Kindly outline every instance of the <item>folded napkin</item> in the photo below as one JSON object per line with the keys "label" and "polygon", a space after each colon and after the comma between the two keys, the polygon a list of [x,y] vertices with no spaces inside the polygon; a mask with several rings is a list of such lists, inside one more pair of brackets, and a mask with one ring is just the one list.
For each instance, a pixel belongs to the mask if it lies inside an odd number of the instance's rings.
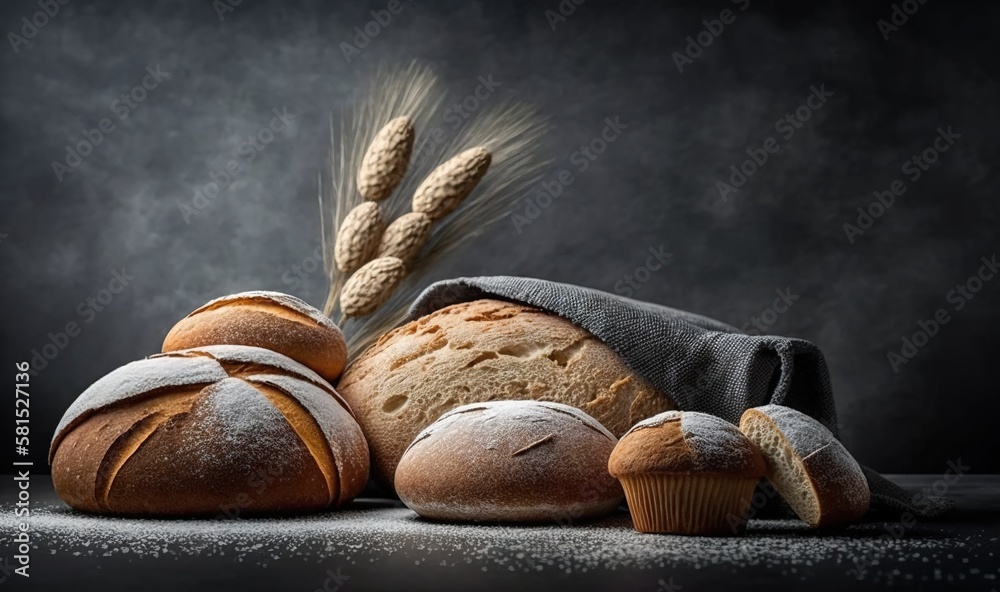
{"label": "folded napkin", "polygon": [[[736,424],[745,409],[770,403],[788,406],[812,416],[837,434],[836,410],[829,374],[822,351],[808,341],[788,337],[747,335],[732,326],[696,314],[578,286],[528,278],[501,276],[451,279],[428,286],[410,308],[411,320],[452,304],[488,297],[523,303],[555,313],[584,328],[617,352],[634,370],[672,398],[679,409],[714,414]],[[937,516],[954,506],[950,499],[910,494],[871,469],[863,467],[872,495],[872,508],[901,514],[907,512],[923,518]]]}

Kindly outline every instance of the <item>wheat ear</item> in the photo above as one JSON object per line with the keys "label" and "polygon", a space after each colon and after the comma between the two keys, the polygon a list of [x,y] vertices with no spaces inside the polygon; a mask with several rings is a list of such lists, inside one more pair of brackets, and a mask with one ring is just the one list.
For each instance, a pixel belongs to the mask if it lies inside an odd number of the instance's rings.
{"label": "wheat ear", "polygon": [[[442,138],[445,96],[429,69],[413,65],[400,70],[380,72],[358,109],[349,112],[341,122],[341,134],[350,129],[352,134],[333,139],[329,189],[320,199],[323,214],[331,223],[322,225],[325,249],[335,249],[345,218],[366,198],[376,200],[381,221],[394,220],[378,232],[380,239],[370,261],[350,271],[341,270],[335,261],[327,264],[331,288],[323,312],[339,318],[348,337],[349,352],[352,357],[405,318],[408,306],[429,281],[428,276],[442,258],[484,231],[490,225],[506,216],[529,188],[540,179],[546,163],[537,158],[540,141],[547,125],[530,106],[498,99],[465,122],[451,137]],[[388,152],[373,146],[391,136],[395,152],[401,154],[406,143],[397,132],[384,131],[388,125],[405,117],[414,125],[409,164],[400,180],[361,181],[366,154]],[[399,171],[398,166],[382,165],[369,167],[374,170]],[[440,133],[421,136],[421,130],[431,129]],[[353,142],[352,150],[345,149],[345,141]],[[328,237],[325,228],[337,229]],[[383,157],[369,157],[374,164]]]}

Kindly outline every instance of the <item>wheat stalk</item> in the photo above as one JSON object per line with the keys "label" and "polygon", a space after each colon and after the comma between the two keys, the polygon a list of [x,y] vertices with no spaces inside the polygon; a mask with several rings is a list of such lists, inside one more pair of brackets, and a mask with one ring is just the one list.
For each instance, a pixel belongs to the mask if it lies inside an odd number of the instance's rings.
{"label": "wheat stalk", "polygon": [[[382,220],[395,220],[383,231],[373,259],[350,274],[327,260],[330,289],[323,312],[338,319],[347,336],[352,358],[385,332],[403,320],[412,300],[430,281],[429,277],[440,260],[507,215],[524,194],[540,178],[546,164],[538,159],[537,152],[546,124],[529,105],[496,99],[492,107],[483,109],[449,137],[422,132],[434,129],[442,131],[446,95],[428,68],[414,65],[398,70],[381,70],[357,107],[345,113],[339,124],[339,137],[331,138],[330,183],[320,197],[324,251],[332,253],[345,217],[364,199],[360,187],[366,153],[385,152],[372,146],[376,139],[394,135],[384,129],[388,124],[406,116],[415,130],[409,167],[378,204]],[[364,181],[366,187],[387,185],[384,179]],[[398,171],[398,167],[391,166],[384,170]]]}
{"label": "wheat stalk", "polygon": [[330,181],[325,190],[321,181],[318,195],[321,220],[321,236],[325,268],[330,284],[323,310],[329,317],[339,317],[338,299],[349,274],[339,271],[334,260],[334,247],[337,232],[348,213],[362,202],[356,177],[369,147],[378,133],[395,117],[406,113],[414,126],[426,127],[439,110],[445,95],[436,77],[429,68],[414,62],[403,68],[380,67],[362,93],[360,101],[344,108],[339,118],[330,118],[330,152],[328,162]]}

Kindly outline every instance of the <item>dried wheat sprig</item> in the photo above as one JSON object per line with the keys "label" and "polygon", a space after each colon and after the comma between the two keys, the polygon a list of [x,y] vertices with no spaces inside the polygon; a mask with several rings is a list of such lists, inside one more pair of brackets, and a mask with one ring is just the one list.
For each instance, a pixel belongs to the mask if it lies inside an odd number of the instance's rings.
{"label": "dried wheat sprig", "polygon": [[[383,220],[396,220],[409,211],[413,195],[421,182],[440,164],[470,149],[481,146],[491,153],[490,169],[463,202],[450,214],[433,224],[423,247],[405,269],[398,290],[378,293],[389,298],[367,315],[344,318],[341,299],[348,277],[329,262],[330,288],[324,312],[338,319],[348,337],[348,347],[352,357],[374,342],[382,333],[405,319],[408,308],[417,294],[430,283],[429,277],[442,258],[463,245],[509,213],[529,188],[539,180],[546,165],[537,155],[541,138],[547,126],[532,108],[523,104],[496,100],[494,107],[483,109],[449,137],[444,131],[442,108],[445,95],[428,69],[413,65],[398,71],[382,70],[357,110],[346,112],[341,122],[341,136],[333,139],[330,163],[331,186],[325,201],[321,199],[325,215],[331,218],[329,226],[335,234],[346,214],[362,200],[354,178],[365,153],[377,133],[393,118],[407,115],[414,121],[416,140],[408,171],[393,193],[380,203]],[[323,243],[329,251],[336,237],[326,236]]]}
{"label": "dried wheat sprig", "polygon": [[[446,155],[459,153],[479,145],[486,146],[494,157],[490,169],[470,195],[456,210],[433,226],[430,236],[418,259],[408,269],[408,274],[390,298],[370,315],[359,319],[347,319],[342,326],[348,336],[348,349],[353,357],[373,344],[381,334],[403,322],[416,296],[430,284],[433,271],[443,259],[507,216],[531,188],[539,182],[548,163],[538,155],[542,136],[549,126],[532,106],[515,102],[502,102],[473,119],[450,141],[437,146],[433,155],[426,158],[424,170],[430,169]],[[392,199],[401,200],[408,190],[400,188]],[[402,187],[409,183],[416,184],[410,173]]]}
{"label": "dried wheat sprig", "polygon": [[348,213],[362,201],[356,177],[368,148],[378,133],[393,119],[404,115],[409,117],[415,127],[424,128],[435,119],[447,94],[429,67],[413,62],[407,66],[396,68],[381,67],[362,91],[356,104],[344,108],[337,120],[331,115],[330,125],[329,184],[319,194],[323,229],[322,244],[325,268],[331,285],[323,309],[324,313],[334,318],[342,317],[338,307],[339,295],[349,275],[338,270],[333,257],[336,234]]}

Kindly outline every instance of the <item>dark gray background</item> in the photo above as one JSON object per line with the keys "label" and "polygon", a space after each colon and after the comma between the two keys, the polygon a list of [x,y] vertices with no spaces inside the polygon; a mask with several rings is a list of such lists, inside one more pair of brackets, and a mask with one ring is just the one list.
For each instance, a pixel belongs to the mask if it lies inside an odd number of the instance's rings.
{"label": "dark gray background", "polygon": [[[575,182],[522,233],[503,220],[437,275],[519,274],[614,290],[616,283],[646,263],[648,248],[662,246],[674,256],[634,296],[709,315],[739,326],[771,307],[776,290],[788,288],[800,298],[768,331],[814,340],[828,355],[846,443],[862,462],[882,471],[944,473],[947,461],[960,459],[975,472],[1000,472],[995,442],[998,281],[990,282],[960,311],[954,312],[945,295],[997,250],[998,67],[995,5],[926,3],[886,42],[875,23],[891,14],[889,2],[859,3],[852,8],[754,2],[681,74],[670,57],[724,8],[737,8],[729,2],[677,4],[586,1],[552,31],[544,13],[559,2],[411,2],[348,64],[338,46],[388,3],[244,2],[220,21],[211,2],[112,3],[77,0],[62,8],[25,47],[0,47],[2,187],[0,270],[5,280],[1,353],[8,384],[14,381],[13,362],[28,359],[71,320],[83,329],[31,383],[34,455],[38,464],[62,410],[93,380],[124,363],[157,351],[172,323],[211,297],[249,289],[286,290],[320,306],[327,286],[319,272],[297,287],[282,279],[318,246],[316,184],[329,143],[327,119],[376,65],[419,59],[435,66],[458,98],[475,90],[477,76],[493,75],[502,92],[537,104],[555,126],[544,146],[554,168],[577,171]],[[864,234],[849,244],[842,226],[901,174],[901,163],[932,144],[938,126],[951,126],[962,137]],[[284,106],[297,117],[219,196],[187,225],[178,207],[237,155],[239,143]],[[727,202],[714,185],[769,137],[780,139],[780,150]],[[886,355],[943,306],[952,320],[896,374]],[[59,183],[51,165],[106,116],[117,126],[76,169]],[[794,109],[821,83],[835,95],[786,142],[773,123]],[[171,75],[121,122],[110,105],[157,64]],[[629,128],[581,173],[570,154],[602,132],[604,118],[618,116]],[[136,279],[89,323],[77,312],[122,266]],[[39,7],[32,1],[10,1],[0,9],[1,30],[14,33]],[[9,396],[3,422],[11,426]]]}

